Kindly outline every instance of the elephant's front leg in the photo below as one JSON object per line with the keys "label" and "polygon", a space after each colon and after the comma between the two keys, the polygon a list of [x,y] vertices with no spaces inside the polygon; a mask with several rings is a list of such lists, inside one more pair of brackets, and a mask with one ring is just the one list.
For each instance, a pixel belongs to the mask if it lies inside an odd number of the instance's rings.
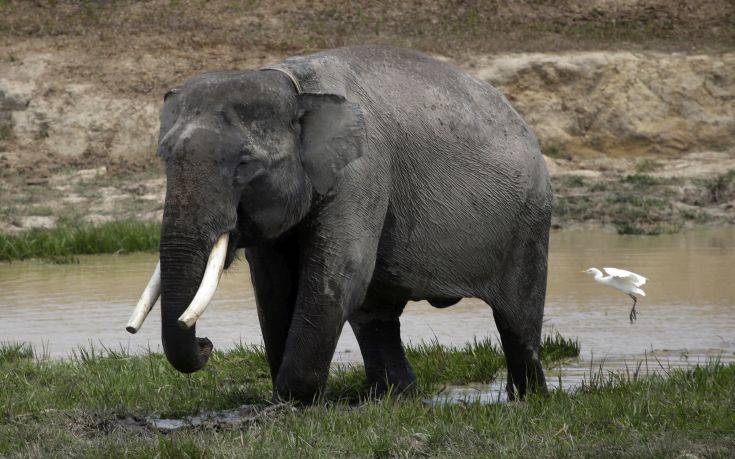
{"label": "elephant's front leg", "polygon": [[377,244],[377,235],[365,236],[350,240],[339,236],[338,232],[327,238],[322,235],[310,235],[300,249],[299,287],[283,360],[276,381],[276,393],[279,398],[311,403],[325,388],[332,358],[346,317],[363,301],[374,267]]}
{"label": "elephant's front leg", "polygon": [[373,263],[361,259],[348,251],[344,254],[328,260],[321,256],[314,258],[310,257],[301,271],[299,291],[288,335],[284,357],[276,381],[276,392],[278,397],[308,403],[312,402],[325,388],[332,358],[348,311],[362,301],[372,272]]}
{"label": "elephant's front leg", "polygon": [[260,324],[274,388],[283,357],[297,293],[298,277],[298,251],[295,235],[289,235],[271,244],[249,248],[245,250],[255,294]]}

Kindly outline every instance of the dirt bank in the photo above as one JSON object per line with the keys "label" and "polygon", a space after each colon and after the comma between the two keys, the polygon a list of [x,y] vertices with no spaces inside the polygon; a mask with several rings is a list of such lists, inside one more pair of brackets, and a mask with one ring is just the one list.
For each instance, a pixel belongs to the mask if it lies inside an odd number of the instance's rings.
{"label": "dirt bank", "polygon": [[533,127],[547,153],[575,157],[601,153],[606,155],[627,157],[644,155],[669,156],[697,151],[726,150],[735,146],[735,53],[705,54],[606,52],[585,52],[556,54],[516,54],[485,56],[468,62],[470,72],[502,89]]}
{"label": "dirt bank", "polygon": [[[457,63],[476,76],[500,88],[532,125],[545,151],[551,155],[563,154],[574,157],[602,154],[614,156],[671,155],[701,151],[728,151],[735,143],[735,53],[703,55],[615,52],[585,52],[558,54],[506,54],[477,56]],[[64,164],[99,166],[100,161],[147,164],[155,147],[161,99],[158,94],[115,94],[104,80],[65,78],[66,66],[80,58],[72,52],[42,53],[17,49],[0,69],[0,146],[6,171],[31,169],[38,175],[40,165],[52,169]],[[144,57],[134,64],[124,60],[114,60],[116,66],[133,66],[139,71],[161,73],[160,63],[152,57]],[[267,62],[263,60],[244,65],[254,68]],[[181,83],[183,76],[170,84]]]}
{"label": "dirt bank", "polygon": [[[693,223],[732,222],[731,170],[735,149],[735,7],[730,1],[698,2],[640,0],[577,2],[407,2],[390,6],[360,2],[239,2],[209,1],[0,2],[0,232],[16,232],[24,228],[52,226],[60,220],[102,221],[124,217],[159,219],[164,182],[154,153],[162,94],[169,88],[206,69],[255,68],[290,55],[354,43],[387,43],[418,48],[449,60],[502,89],[535,130],[549,159],[558,197],[556,225],[596,224],[627,231],[658,232]],[[636,212],[610,214],[610,209],[640,207],[648,220],[631,229],[623,215],[635,220]],[[680,175],[657,177],[688,163]],[[653,200],[638,201],[634,194],[647,193]],[[635,182],[643,172],[655,179]]]}
{"label": "dirt bank", "polygon": [[[704,152],[688,154],[675,159],[619,158],[600,156],[570,160],[562,157],[546,157],[554,186],[556,199],[553,222],[554,227],[571,229],[597,227],[628,234],[660,234],[700,225],[735,224],[735,151],[725,152]],[[154,167],[152,171],[128,173],[100,168],[56,173],[47,177],[18,176],[8,177],[0,184],[0,233],[14,234],[32,228],[52,228],[60,224],[74,222],[98,223],[124,219],[161,221],[166,180]]]}

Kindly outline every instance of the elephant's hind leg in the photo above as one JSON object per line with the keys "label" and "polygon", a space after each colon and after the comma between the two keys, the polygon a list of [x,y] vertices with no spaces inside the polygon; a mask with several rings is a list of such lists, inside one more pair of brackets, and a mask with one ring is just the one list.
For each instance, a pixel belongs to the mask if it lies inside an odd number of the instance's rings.
{"label": "elephant's hind leg", "polygon": [[539,354],[546,286],[547,260],[547,241],[530,241],[517,247],[509,258],[505,271],[493,286],[489,296],[482,298],[492,307],[494,319],[500,335],[507,366],[507,390],[509,398],[513,400],[517,396],[524,397],[528,390],[546,393],[547,389]]}
{"label": "elephant's hind leg", "polygon": [[372,395],[382,395],[390,389],[397,392],[401,392],[412,389],[415,384],[415,376],[405,354],[400,335],[400,326],[399,317],[405,306],[405,302],[393,304],[380,303],[368,298],[359,310],[350,317],[349,322],[357,338],[363,358],[368,384]]}

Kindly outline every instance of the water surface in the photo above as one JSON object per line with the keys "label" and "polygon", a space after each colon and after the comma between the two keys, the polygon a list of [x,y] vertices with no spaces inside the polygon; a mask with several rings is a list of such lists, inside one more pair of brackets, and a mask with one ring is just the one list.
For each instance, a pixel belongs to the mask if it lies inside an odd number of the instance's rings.
{"label": "water surface", "polygon": [[[633,360],[653,351],[669,356],[735,355],[735,228],[701,230],[654,237],[622,236],[600,232],[554,232],[551,239],[549,282],[544,331],[558,331],[565,336],[579,338],[584,359],[615,361]],[[0,263],[0,340],[30,342],[55,357],[67,356],[78,346],[93,344],[139,351],[149,349],[160,352],[160,310],[158,304],[139,333],[131,336],[124,329],[130,312],[155,265],[156,256],[152,254],[83,256],[77,265],[56,265],[33,262]],[[479,299],[466,299],[455,306],[438,310],[424,302],[410,303],[401,319],[404,341],[438,340],[441,344],[460,345],[473,339],[498,338],[490,308]],[[225,349],[239,342],[262,343],[246,262],[241,261],[225,275],[214,301],[198,324],[198,336],[209,336],[217,348]],[[619,292],[598,284],[579,272],[591,266],[614,266],[640,273],[651,279],[645,287],[647,296],[638,302],[638,321],[632,326],[627,319],[631,300]],[[352,332],[346,327],[338,346],[337,361],[359,361],[359,351]]]}

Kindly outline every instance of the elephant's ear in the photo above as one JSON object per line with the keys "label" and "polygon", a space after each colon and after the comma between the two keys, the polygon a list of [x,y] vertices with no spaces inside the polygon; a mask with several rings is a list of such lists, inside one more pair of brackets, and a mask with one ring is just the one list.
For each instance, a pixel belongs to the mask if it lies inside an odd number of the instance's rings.
{"label": "elephant's ear", "polygon": [[344,97],[332,94],[321,94],[303,93],[298,96],[301,128],[301,158],[304,168],[317,192],[323,195],[333,186],[343,168],[362,155],[366,132],[362,111],[358,105],[347,101]]}

